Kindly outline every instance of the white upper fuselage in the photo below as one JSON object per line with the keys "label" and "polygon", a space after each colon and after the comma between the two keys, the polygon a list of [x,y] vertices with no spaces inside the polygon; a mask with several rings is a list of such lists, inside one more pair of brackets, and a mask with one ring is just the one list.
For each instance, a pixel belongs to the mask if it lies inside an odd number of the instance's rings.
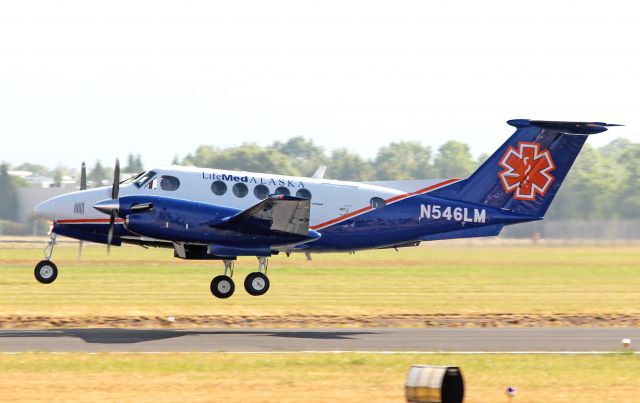
{"label": "white upper fuselage", "polygon": [[[192,167],[171,166],[166,168],[151,169],[144,174],[145,179],[121,184],[120,189],[120,196],[138,195],[156,195],[208,203],[243,210],[257,203],[268,195],[281,192],[285,189],[293,196],[308,197],[307,191],[311,196],[310,227],[320,229],[337,221],[344,216],[353,216],[357,211],[370,206],[372,198],[386,200],[406,193],[406,191],[372,184],[303,177],[299,177]],[[93,205],[100,201],[110,198],[111,186],[71,193],[54,198],[40,204],[36,209],[36,213],[43,218],[60,221],[76,221],[105,220],[105,215],[93,209]],[[425,186],[436,181],[416,181],[415,187]],[[263,193],[256,195],[256,187],[262,188]],[[171,178],[177,178],[179,185],[176,189],[176,182]]]}

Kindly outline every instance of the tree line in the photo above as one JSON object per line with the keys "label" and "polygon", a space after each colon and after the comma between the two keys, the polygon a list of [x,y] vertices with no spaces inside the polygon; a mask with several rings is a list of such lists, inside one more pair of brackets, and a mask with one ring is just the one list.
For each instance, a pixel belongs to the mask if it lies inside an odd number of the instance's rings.
{"label": "tree line", "polygon": [[[355,181],[418,179],[465,177],[474,171],[489,155],[485,154],[474,159],[468,145],[457,141],[449,141],[435,149],[414,141],[404,141],[394,142],[379,149],[375,157],[365,158],[351,150],[343,148],[328,152],[308,138],[295,137],[283,142],[277,141],[268,146],[245,144],[236,147],[220,148],[208,145],[201,146],[183,158],[176,157],[172,163],[221,169],[253,171],[295,176],[311,176],[319,165],[327,165],[326,178]],[[547,215],[548,219],[640,219],[640,144],[624,139],[617,139],[606,145],[596,149],[587,143],[577,159]],[[14,220],[17,200],[15,188],[26,184],[8,175],[9,165],[4,163],[0,167],[0,220]],[[14,168],[20,170],[29,170],[37,174],[59,178],[63,175],[72,175],[78,178],[78,168],[58,167],[53,170],[38,164],[26,163]],[[112,176],[112,167],[103,166],[98,160],[88,171],[88,179],[95,184],[110,180]],[[144,169],[140,155],[129,155],[122,172],[140,172]]]}

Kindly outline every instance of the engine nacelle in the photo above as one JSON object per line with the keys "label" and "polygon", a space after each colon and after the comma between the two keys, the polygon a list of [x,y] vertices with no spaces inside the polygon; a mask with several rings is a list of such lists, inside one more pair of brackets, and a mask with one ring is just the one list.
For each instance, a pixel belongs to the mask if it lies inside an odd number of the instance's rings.
{"label": "engine nacelle", "polygon": [[[314,231],[310,231],[308,236],[274,231],[256,230],[239,226],[235,228],[224,228],[219,225],[224,222],[242,211],[242,210],[193,201],[157,196],[126,196],[119,199],[119,206],[118,215],[125,220],[124,224],[127,230],[145,237],[175,242],[209,245],[216,245],[216,247],[268,250],[275,245],[285,245],[306,242],[320,236]],[[209,251],[210,254],[218,255],[223,254]],[[223,253],[233,253],[229,250]]]}

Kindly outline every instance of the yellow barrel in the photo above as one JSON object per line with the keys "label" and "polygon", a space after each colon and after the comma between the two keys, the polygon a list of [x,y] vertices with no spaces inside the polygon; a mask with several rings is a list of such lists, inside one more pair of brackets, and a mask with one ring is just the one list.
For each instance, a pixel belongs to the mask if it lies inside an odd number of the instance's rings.
{"label": "yellow barrel", "polygon": [[464,395],[464,382],[459,368],[446,366],[414,365],[408,371],[405,387],[407,402],[412,403],[459,403],[463,401]]}

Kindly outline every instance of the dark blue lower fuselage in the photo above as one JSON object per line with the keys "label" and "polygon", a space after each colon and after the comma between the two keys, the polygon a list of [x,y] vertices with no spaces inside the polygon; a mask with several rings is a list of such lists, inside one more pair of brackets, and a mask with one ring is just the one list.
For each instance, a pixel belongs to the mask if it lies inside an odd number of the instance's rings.
{"label": "dark blue lower fuselage", "polygon": [[[387,247],[425,240],[445,239],[457,237],[495,235],[503,225],[540,219],[512,213],[506,210],[425,195],[415,195],[380,208],[374,209],[317,230],[322,235],[314,240],[289,234],[258,233],[250,234],[213,227],[209,224],[221,215],[233,213],[232,209],[221,208],[217,211],[212,211],[210,205],[202,204],[194,209],[192,201],[189,208],[182,208],[178,205],[156,211],[154,215],[144,214],[130,214],[127,220],[116,225],[113,244],[117,245],[130,239],[142,237],[162,241],[168,245],[172,242],[206,245],[210,244],[250,248],[266,246],[282,250],[298,250],[308,252],[340,252]],[[102,243],[107,243],[107,223],[55,223],[54,230],[57,234],[88,241]]]}

